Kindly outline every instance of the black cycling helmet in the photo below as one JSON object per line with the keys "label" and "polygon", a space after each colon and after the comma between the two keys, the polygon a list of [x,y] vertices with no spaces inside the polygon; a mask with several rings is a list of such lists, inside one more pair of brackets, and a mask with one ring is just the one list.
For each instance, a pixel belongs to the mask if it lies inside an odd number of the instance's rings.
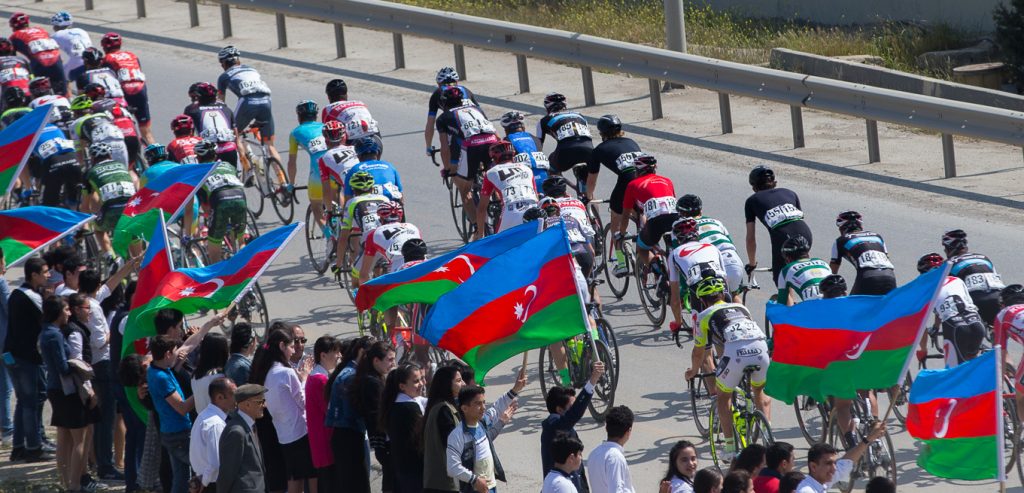
{"label": "black cycling helmet", "polygon": [[401,248],[401,253],[405,261],[424,259],[427,253],[427,245],[425,241],[419,238],[413,238],[404,242]]}
{"label": "black cycling helmet", "polygon": [[941,242],[947,254],[954,253],[966,248],[968,244],[966,232],[960,229],[955,229],[944,233],[942,237]]}
{"label": "black cycling helmet", "polygon": [[847,285],[845,280],[841,275],[834,274],[826,276],[820,283],[819,287],[822,297],[828,299],[841,297],[847,295]]}
{"label": "black cycling helmet", "polygon": [[333,79],[326,84],[325,91],[326,95],[330,98],[342,97],[347,96],[347,85],[345,81],[341,79]]}
{"label": "black cycling helmet", "polygon": [[523,114],[517,111],[510,111],[502,114],[500,121],[501,126],[507,131],[518,126],[523,126],[525,118]]}
{"label": "black cycling helmet", "polygon": [[300,101],[295,107],[296,113],[300,119],[304,118],[309,119],[315,119],[319,109],[317,103],[311,100]]}
{"label": "black cycling helmet", "polygon": [[699,196],[692,194],[686,194],[678,199],[676,205],[676,209],[679,214],[684,217],[696,217],[701,215],[702,209],[702,201]]}
{"label": "black cycling helmet", "polygon": [[193,88],[190,88],[190,97],[194,93],[197,101],[203,104],[211,104],[216,100],[217,90],[213,84],[206,82],[200,82],[193,84]]}
{"label": "black cycling helmet", "polygon": [[228,45],[220,50],[218,53],[218,60],[222,63],[227,61],[236,60],[240,57],[241,53],[237,48],[232,45]]}
{"label": "black cycling helmet", "polygon": [[544,211],[538,207],[534,206],[529,208],[524,212],[523,217],[523,222],[525,223],[537,220],[545,217]]}
{"label": "black cycling helmet", "polygon": [[8,38],[4,37],[0,37],[0,55],[5,56],[13,55],[17,52],[12,43]]}
{"label": "black cycling helmet", "polygon": [[101,64],[104,58],[103,52],[97,48],[93,47],[89,47],[84,50],[81,55],[83,62],[86,66],[95,66]]}
{"label": "black cycling helmet", "polygon": [[788,257],[795,258],[800,258],[806,255],[810,251],[811,246],[807,239],[802,235],[797,234],[786,239],[781,248],[781,252]]}
{"label": "black cycling helmet", "polygon": [[937,253],[928,253],[919,258],[917,265],[918,272],[922,274],[927,272],[943,264],[945,260],[941,254]]}
{"label": "black cycling helmet", "polygon": [[839,214],[836,219],[836,225],[842,235],[852,232],[862,230],[862,217],[860,213],[850,210],[852,211],[846,211]]}
{"label": "black cycling helmet", "polygon": [[92,143],[88,148],[89,154],[94,163],[106,160],[111,159],[113,151],[109,144],[102,142]]}
{"label": "black cycling helmet", "polygon": [[568,185],[568,181],[561,176],[555,175],[551,175],[542,182],[542,192],[545,196],[554,197],[561,197],[566,195]]}
{"label": "black cycling helmet", "polygon": [[28,106],[29,100],[28,96],[21,87],[11,86],[4,89],[2,93],[2,97],[5,109],[24,107]]}
{"label": "black cycling helmet", "polygon": [[94,82],[86,85],[82,92],[94,101],[99,101],[106,98],[107,94],[107,91],[105,86],[99,83]]}
{"label": "black cycling helmet", "polygon": [[462,90],[457,86],[448,86],[441,93],[441,106],[446,109],[456,108],[462,105],[464,99]]}
{"label": "black cycling helmet", "polygon": [[621,131],[622,125],[621,121],[617,115],[611,114],[601,116],[597,123],[598,132],[603,136],[610,136]]}
{"label": "black cycling helmet", "polygon": [[158,143],[154,143],[147,146],[144,151],[144,157],[147,163],[151,165],[168,159],[168,153],[166,147],[163,145]]}
{"label": "black cycling helmet", "polygon": [[194,144],[193,150],[198,158],[210,158],[216,156],[217,144],[209,139],[204,139]]}
{"label": "black cycling helmet", "polygon": [[676,221],[672,226],[671,230],[674,237],[680,242],[684,243],[697,240],[699,237],[699,229],[696,220],[691,217],[687,217]]}
{"label": "black cycling helmet", "polygon": [[563,94],[552,92],[546,95],[543,101],[543,104],[548,114],[567,108],[566,98]]}
{"label": "black cycling helmet", "polygon": [[750,185],[759,190],[767,188],[775,182],[775,175],[773,170],[769,167],[765,165],[758,165],[750,171],[748,179]]}
{"label": "black cycling helmet", "polygon": [[1000,291],[1000,302],[1003,307],[1006,307],[1015,305],[1024,304],[1024,285],[1018,284],[1011,284]]}

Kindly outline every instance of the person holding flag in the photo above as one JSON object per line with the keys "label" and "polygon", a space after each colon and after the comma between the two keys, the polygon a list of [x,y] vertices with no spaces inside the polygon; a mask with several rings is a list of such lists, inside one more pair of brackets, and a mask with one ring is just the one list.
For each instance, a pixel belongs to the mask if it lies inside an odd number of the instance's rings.
{"label": "person holding flag", "polygon": [[886,431],[883,423],[877,422],[868,435],[841,458],[837,459],[838,452],[832,445],[825,443],[814,444],[808,452],[808,466],[810,473],[799,484],[796,489],[796,493],[824,493],[836,483],[848,480],[850,475],[863,455],[868,449],[869,445],[883,436]]}

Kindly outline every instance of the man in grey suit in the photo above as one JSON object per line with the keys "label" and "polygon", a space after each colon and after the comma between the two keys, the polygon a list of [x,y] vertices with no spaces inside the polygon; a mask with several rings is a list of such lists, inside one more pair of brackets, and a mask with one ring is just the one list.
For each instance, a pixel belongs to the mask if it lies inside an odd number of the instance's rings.
{"label": "man in grey suit", "polygon": [[265,467],[255,428],[255,421],[263,416],[265,405],[264,394],[268,391],[264,386],[255,384],[245,384],[237,388],[235,395],[238,409],[229,414],[219,442],[219,454],[220,468],[215,489],[219,493],[264,493],[266,489],[264,479]]}

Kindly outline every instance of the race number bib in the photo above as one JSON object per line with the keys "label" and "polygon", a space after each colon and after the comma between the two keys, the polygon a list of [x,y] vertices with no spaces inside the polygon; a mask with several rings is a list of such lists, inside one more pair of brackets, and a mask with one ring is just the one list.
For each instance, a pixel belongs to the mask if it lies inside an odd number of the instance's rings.
{"label": "race number bib", "polygon": [[237,81],[239,94],[242,96],[246,96],[259,93],[270,94],[270,90],[266,83],[261,79],[257,72],[251,70],[239,72],[237,75]]}
{"label": "race number bib", "polygon": [[651,219],[664,214],[668,214],[674,212],[675,202],[675,198],[671,197],[656,197],[648,200],[644,203],[643,208],[646,219],[650,220]]}
{"label": "race number bib", "polygon": [[545,170],[549,169],[549,164],[548,157],[542,152],[525,152],[517,154],[513,157],[513,162],[527,164],[537,169],[541,169]]}
{"label": "race number bib", "polygon": [[326,151],[327,147],[325,139],[322,135],[316,137],[308,142],[308,152],[312,154],[315,153]]}
{"label": "race number bib", "polygon": [[354,140],[370,135],[378,133],[378,127],[377,123],[372,117],[366,108],[361,106],[355,106],[348,109],[342,113],[340,120],[344,125],[349,139]]}
{"label": "race number bib", "polygon": [[123,68],[118,70],[117,75],[118,79],[123,82],[142,82],[146,80],[145,76],[141,69],[135,68],[127,69],[129,68]]}
{"label": "race number bib", "polygon": [[1005,287],[1000,277],[994,273],[976,273],[968,275],[964,280],[965,285],[966,284],[968,291],[976,291],[981,290],[986,291],[990,290],[1001,289]]}
{"label": "race number bib", "polygon": [[892,269],[893,265],[888,257],[884,252],[872,250],[864,251],[857,260],[858,266],[861,268],[886,269]]}
{"label": "race number bib", "polygon": [[28,44],[29,51],[34,54],[47,51],[58,50],[59,48],[58,44],[51,38],[43,38],[30,41]]}
{"label": "race number bib", "polygon": [[207,184],[209,192],[213,192],[225,187],[231,186],[242,187],[242,183],[236,175],[232,174],[212,174],[207,179]]}
{"label": "race number bib", "polygon": [[385,183],[380,193],[386,195],[395,200],[399,200],[402,198],[403,194],[395,184],[391,183]]}
{"label": "race number bib", "polygon": [[765,214],[765,222],[769,228],[773,229],[783,223],[803,219],[803,213],[793,204],[785,203],[768,210]]}
{"label": "race number bib", "polygon": [[616,160],[616,165],[617,169],[621,171],[629,168],[634,167],[634,162],[637,157],[643,153],[639,152],[627,152],[620,155]]}
{"label": "race number bib", "polygon": [[591,137],[589,126],[578,122],[567,122],[559,127],[556,131],[555,134],[556,139],[560,141],[567,138],[578,137]]}
{"label": "race number bib", "polygon": [[7,68],[0,70],[0,82],[10,82],[16,80],[21,80],[29,78],[29,71],[19,65],[15,67]]}
{"label": "race number bib", "polygon": [[704,273],[707,271],[713,271],[716,276],[724,279],[726,277],[723,269],[717,261],[709,261],[707,262],[703,262],[690,266],[685,273],[686,282],[688,286],[693,286],[704,278]]}
{"label": "race number bib", "polygon": [[69,140],[61,138],[56,138],[44,142],[40,144],[37,152],[42,159],[46,159],[60,152],[67,150],[74,150],[74,144]]}
{"label": "race number bib", "polygon": [[723,331],[723,338],[726,343],[740,341],[758,339],[763,337],[759,327],[750,319],[744,318],[735,321],[726,327]]}
{"label": "race number bib", "polygon": [[99,189],[99,194],[102,202],[106,202],[113,199],[129,197],[135,194],[136,191],[134,185],[130,182],[115,182],[103,185]]}
{"label": "race number bib", "polygon": [[807,300],[820,299],[821,295],[820,288],[818,284],[813,284],[803,289],[802,289],[800,293],[803,300]]}
{"label": "race number bib", "polygon": [[960,299],[960,297],[956,295],[952,295],[945,298],[936,308],[937,313],[940,319],[944,321],[954,316],[958,315],[965,306],[964,301]]}
{"label": "race number bib", "polygon": [[484,117],[482,113],[474,107],[466,107],[458,110],[456,115],[460,130],[465,138],[469,138],[481,134],[495,134],[495,129],[492,123]]}
{"label": "race number bib", "polygon": [[109,122],[102,122],[94,128],[91,134],[91,142],[103,142],[120,139],[123,140],[124,136],[122,131],[115,125]]}

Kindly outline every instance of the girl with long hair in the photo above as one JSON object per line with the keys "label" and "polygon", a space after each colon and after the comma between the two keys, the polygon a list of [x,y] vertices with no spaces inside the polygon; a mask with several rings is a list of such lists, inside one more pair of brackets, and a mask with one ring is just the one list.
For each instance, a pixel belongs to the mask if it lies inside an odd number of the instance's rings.
{"label": "girl with long hair", "polygon": [[458,392],[466,385],[459,368],[453,365],[447,365],[436,369],[428,391],[426,418],[423,422],[423,431],[420,435],[423,440],[424,466],[424,493],[459,492],[458,484],[447,475],[446,460],[447,439],[452,430],[460,423],[457,401]]}
{"label": "girl with long hair", "polygon": [[367,351],[358,365],[349,391],[354,407],[365,424],[371,447],[382,468],[382,492],[387,493],[394,490],[394,473],[390,457],[390,451],[385,430],[380,426],[379,413],[384,384],[384,377],[395,367],[395,350],[391,345],[383,342],[376,342]]}
{"label": "girl with long hair", "polygon": [[424,389],[424,374],[420,367],[413,363],[402,365],[387,375],[381,405],[380,420],[390,439],[391,455],[395,475],[397,492],[420,492],[423,488],[423,456],[420,441],[417,437],[422,428],[421,424],[426,404],[426,398],[422,396]]}
{"label": "girl with long hair", "polygon": [[210,382],[219,377],[224,376],[224,368],[229,356],[229,346],[228,339],[220,333],[208,333],[200,343],[197,367],[192,376],[191,383],[197,412],[201,412],[211,403],[208,390]]}

